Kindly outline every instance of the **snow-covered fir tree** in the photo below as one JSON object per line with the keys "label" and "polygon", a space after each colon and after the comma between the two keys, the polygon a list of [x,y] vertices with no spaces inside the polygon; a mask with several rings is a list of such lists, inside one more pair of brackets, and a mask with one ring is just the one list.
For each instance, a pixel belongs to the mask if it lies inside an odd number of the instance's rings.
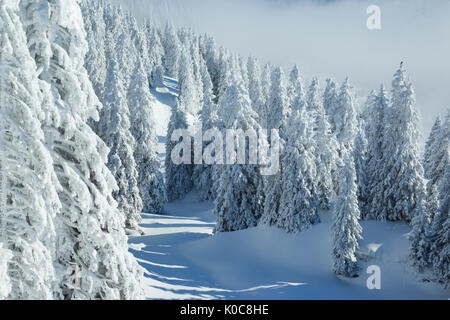
{"label": "snow-covered fir tree", "polygon": [[357,132],[357,116],[355,108],[355,100],[349,78],[346,78],[342,84],[339,93],[336,107],[331,117],[331,122],[334,124],[335,128],[334,132],[340,146],[339,152],[343,154],[346,152],[352,152],[354,146],[354,142]]}
{"label": "snow-covered fir tree", "polygon": [[281,181],[283,193],[281,194],[279,214],[276,225],[290,233],[299,232],[306,230],[319,221],[318,212],[318,200],[316,194],[316,183],[317,175],[314,151],[314,142],[313,123],[305,109],[294,111],[290,118],[286,131],[286,142],[285,151],[281,160],[283,168]]}
{"label": "snow-covered fir tree", "polygon": [[432,220],[438,212],[440,199],[439,190],[446,169],[449,165],[450,131],[450,110],[445,121],[443,124],[439,118],[437,119],[426,145],[424,158],[425,176],[428,181],[426,187],[426,195]]}
{"label": "snow-covered fir tree", "polygon": [[201,103],[202,97],[200,96],[202,93],[202,86],[201,82],[197,82],[195,77],[194,70],[194,66],[190,52],[186,49],[183,49],[180,56],[180,62],[178,80],[179,78],[179,95],[183,102],[187,112],[194,114],[201,110]]}
{"label": "snow-covered fir tree", "polygon": [[134,156],[136,146],[136,142],[131,132],[130,112],[128,108],[126,90],[119,74],[119,68],[117,62],[113,59],[109,64],[105,86],[109,89],[104,100],[105,106],[103,110],[101,119],[98,126],[100,131],[101,136],[110,149],[108,160],[108,167],[115,178],[117,182],[119,189],[113,193],[114,197],[118,203],[120,211],[125,215],[127,228],[136,229],[141,220],[141,216],[143,204],[138,185],[139,178],[139,174]]}
{"label": "snow-covered fir tree", "polygon": [[193,78],[194,82],[193,87],[196,96],[195,99],[195,106],[194,113],[201,111],[202,107],[201,102],[203,98],[203,86],[202,73],[201,69],[204,62],[203,58],[200,53],[199,40],[197,36],[192,36],[192,40],[190,42],[189,47],[189,51],[191,59],[192,67]]}
{"label": "snow-covered fir tree", "polygon": [[268,129],[268,125],[266,117],[267,112],[268,114],[269,106],[269,99],[271,83],[271,77],[272,69],[271,65],[267,64],[265,64],[261,73],[261,90],[262,96],[261,100],[263,104],[262,109],[260,113],[260,120],[259,122],[262,127]]}
{"label": "snow-covered fir tree", "polygon": [[335,138],[332,134],[323,106],[316,115],[315,123],[316,129],[314,133],[315,149],[315,153],[317,172],[316,182],[317,186],[317,193],[319,200],[320,208],[326,210],[330,209],[331,202],[335,195],[335,190],[339,189],[336,187],[337,166],[340,160],[339,160],[337,151],[338,149],[338,144]]}
{"label": "snow-covered fir tree", "polygon": [[249,82],[249,78],[247,66],[247,59],[245,59],[241,56],[239,56],[238,59],[239,70],[245,86],[247,89],[248,90],[250,84]]}
{"label": "snow-covered fir tree", "polygon": [[431,173],[436,164],[434,163],[433,158],[437,151],[436,149],[439,144],[439,140],[441,132],[441,127],[442,125],[440,116],[438,116],[433,126],[425,146],[424,158],[423,161],[424,173],[424,177],[428,180],[431,175]]}
{"label": "snow-covered fir tree", "polygon": [[[431,214],[435,213],[431,228],[432,239],[430,253],[430,262],[434,273],[438,281],[446,288],[450,288],[450,204],[450,167],[448,163],[450,156],[450,149],[449,145],[450,133],[450,110],[447,114],[445,122],[442,124],[440,138],[446,140],[446,151],[444,157],[447,164],[446,165],[438,186],[439,196],[437,202],[440,208],[437,212],[431,211]],[[437,188],[435,185],[433,189]]]}
{"label": "snow-covered fir tree", "polygon": [[385,126],[386,117],[390,102],[385,87],[381,85],[379,92],[373,92],[369,95],[364,112],[363,112],[366,123],[365,128],[365,133],[367,140],[367,147],[365,165],[365,174],[366,186],[365,201],[361,213],[363,219],[376,218],[383,203],[374,203],[374,199],[383,192],[382,179],[383,165],[383,146]]}
{"label": "snow-covered fir tree", "polygon": [[204,41],[204,53],[203,53],[206,64],[213,86],[213,93],[216,99],[214,101],[216,104],[218,97],[219,84],[220,76],[219,59],[219,55],[217,46],[215,41],[213,37],[209,37],[205,36],[206,38]]}
{"label": "snow-covered fir tree", "polygon": [[155,214],[162,212],[166,198],[164,182],[163,176],[160,171],[160,164],[156,150],[158,141],[156,136],[153,112],[153,107],[155,103],[155,99],[151,94],[147,85],[146,77],[143,68],[139,59],[135,62],[135,68],[128,93],[128,103],[130,110],[131,128],[131,132],[135,140],[134,157],[137,166],[138,176],[138,185],[143,203],[143,212]]}
{"label": "snow-covered fir tree", "polygon": [[104,96],[104,84],[106,79],[107,63],[105,38],[107,29],[104,18],[104,11],[106,8],[105,0],[82,0],[80,4],[82,11],[87,38],[89,51],[85,60],[85,65],[94,88],[96,95],[100,98]]}
{"label": "snow-covered fir tree", "polygon": [[163,47],[160,35],[158,31],[159,30],[150,20],[146,20],[144,24],[144,31],[147,37],[149,45],[149,51],[148,55],[154,67],[162,64],[162,59],[164,55],[164,47]]}
{"label": "snow-covered fir tree", "polygon": [[[254,147],[246,143],[245,150],[246,160],[246,164],[242,164],[226,165],[221,168],[220,175],[215,182],[215,187],[217,194],[214,212],[217,218],[215,232],[227,232],[241,230],[256,226],[260,219],[262,212],[261,202],[262,195],[260,195],[262,180],[258,164],[249,164],[250,157],[250,153],[255,152],[250,148]],[[249,96],[242,79],[236,75],[238,71],[234,68],[233,73],[232,85],[228,88],[222,96],[219,101],[220,118],[223,119],[225,128],[230,129],[246,131],[252,129],[259,133],[260,127],[256,121],[257,115],[251,107],[251,102]],[[227,145],[227,149],[231,148],[236,151],[236,147],[240,146],[238,141],[234,141],[232,146]]]}
{"label": "snow-covered fir tree", "polygon": [[165,70],[163,64],[164,48],[162,44],[161,38],[156,27],[147,20],[144,27],[144,31],[147,37],[149,46],[149,50],[148,54],[151,65],[152,63],[151,76],[150,83],[152,87],[158,87],[162,85],[164,80],[164,76]]}
{"label": "snow-covered fir tree", "polygon": [[446,166],[445,173],[440,188],[440,213],[433,219],[432,230],[433,238],[430,253],[430,260],[432,264],[432,269],[439,282],[446,288],[450,288],[450,195],[450,166]]}
{"label": "snow-covered fir tree", "polygon": [[180,57],[182,46],[179,39],[175,29],[173,25],[167,24],[164,30],[164,35],[162,38],[162,43],[164,50],[163,64],[165,68],[167,76],[174,78],[178,77],[178,68],[180,65]]}
{"label": "snow-covered fir tree", "polygon": [[287,93],[289,101],[289,104],[292,105],[297,97],[303,98],[304,92],[302,81],[300,74],[300,72],[297,65],[295,65],[291,71],[287,88]]}
{"label": "snow-covered fir tree", "polygon": [[259,118],[263,118],[264,112],[264,106],[265,102],[262,95],[261,76],[261,71],[257,59],[252,57],[248,58],[247,66],[249,82],[249,95],[252,105],[253,110],[257,113]]}
{"label": "snow-covered fir tree", "polygon": [[338,155],[337,153],[338,147],[337,141],[331,132],[330,126],[320,96],[320,89],[318,80],[314,78],[308,90],[306,97],[306,109],[310,115],[312,120],[311,124],[314,134],[316,170],[317,175],[316,182],[317,190],[317,195],[319,199],[321,209],[329,209],[331,200],[334,194],[335,188],[335,183],[333,178],[336,174],[336,167]]}
{"label": "snow-covered fir tree", "polygon": [[[267,130],[277,129],[280,137],[280,143],[281,153],[282,155],[285,141],[285,133],[289,110],[289,106],[286,85],[286,80],[282,69],[279,67],[273,70],[271,77],[271,85],[266,109],[265,120],[260,121],[267,124]],[[261,220],[261,224],[272,225],[277,223],[279,214],[281,197],[284,191],[282,187],[281,179],[283,170],[282,164],[280,170],[277,174],[275,174],[264,178],[264,194],[265,198],[264,203],[264,212]]]}
{"label": "snow-covered fir tree", "polygon": [[[358,191],[357,193],[361,211],[363,211],[363,209],[366,205],[367,201],[367,192],[368,194],[367,185],[368,184],[367,177],[367,170],[366,166],[367,158],[367,139],[365,131],[365,122],[359,115],[358,120],[358,125],[356,137],[355,137],[353,154],[357,179]],[[363,214],[360,215],[363,216]]]}
{"label": "snow-covered fir tree", "polygon": [[[203,107],[200,115],[201,129],[203,133],[211,129],[216,128],[217,118],[217,108],[214,102],[213,85],[205,64],[203,64],[202,71],[202,79],[204,96],[203,97]],[[199,199],[203,201],[216,199],[216,192],[214,186],[214,175],[215,165],[205,164],[202,159],[202,164],[196,164],[193,175],[193,181],[198,192]],[[203,150],[207,150],[207,145],[203,142]]]}
{"label": "snow-covered fir tree", "polygon": [[382,147],[383,152],[382,167],[377,173],[380,178],[379,184],[376,188],[377,192],[372,200],[374,214],[377,220],[400,221],[410,221],[414,216],[414,211],[418,203],[424,195],[424,187],[423,168],[419,159],[418,142],[419,137],[415,95],[412,85],[407,79],[405,71],[402,64],[394,76],[391,105],[384,121],[385,128]]}
{"label": "snow-covered fir tree", "polygon": [[129,30],[134,50],[135,61],[139,61],[142,66],[142,71],[145,75],[145,80],[143,83],[146,87],[150,87],[149,86],[154,65],[153,61],[151,61],[150,53],[150,47],[149,38],[147,38],[147,34],[144,25],[139,24],[134,16],[130,16],[130,26]]}
{"label": "snow-covered fir tree", "polygon": [[0,265],[0,298],[28,300],[52,299],[54,292],[59,291],[53,263],[56,255],[56,233],[54,221],[61,207],[57,193],[60,187],[53,168],[53,162],[49,152],[45,146],[44,135],[39,120],[45,117],[43,109],[46,97],[41,91],[36,66],[28,51],[27,41],[19,14],[18,2],[2,0],[0,4],[0,43],[2,49],[0,53],[0,221]]}
{"label": "snow-covered fir tree", "polygon": [[219,64],[218,68],[219,72],[217,93],[216,97],[217,103],[226,90],[231,84],[230,81],[232,74],[231,75],[232,65],[232,58],[229,53],[225,48],[221,47],[219,53],[219,60],[218,64]]}
{"label": "snow-covered fir tree", "polygon": [[359,223],[360,215],[357,194],[356,173],[352,155],[346,151],[343,155],[344,164],[340,170],[340,181],[339,192],[333,211],[332,240],[332,248],[333,272],[337,275],[348,277],[358,277],[359,268],[357,256],[357,252],[359,248],[358,240],[362,239],[362,229]]}
{"label": "snow-covered fir tree", "polygon": [[331,128],[333,134],[335,134],[336,130],[336,125],[334,117],[335,112],[338,105],[337,103],[338,99],[338,94],[337,90],[336,83],[333,79],[327,79],[326,82],[327,83],[323,96],[323,104],[324,108],[329,120]]}
{"label": "snow-covered fir tree", "polygon": [[[182,199],[192,190],[193,186],[192,177],[193,173],[192,154],[192,148],[189,147],[190,150],[179,150],[180,157],[189,159],[189,163],[175,164],[173,160],[172,154],[179,143],[179,141],[171,141],[175,130],[188,130],[189,126],[187,121],[184,101],[179,97],[173,110],[168,127],[166,142],[165,174],[166,189],[167,197],[169,202]],[[192,139],[190,137],[180,137],[180,140],[187,138]]]}
{"label": "snow-covered fir tree", "polygon": [[285,129],[286,125],[287,118],[289,111],[289,102],[287,94],[286,81],[285,76],[283,71],[280,67],[276,67],[273,71],[271,75],[271,83],[269,95],[268,106],[267,114],[265,116],[267,125],[267,129],[273,129],[280,130],[281,132]]}
{"label": "snow-covered fir tree", "polygon": [[413,265],[419,272],[422,272],[429,267],[430,262],[431,236],[432,236],[430,227],[431,221],[430,213],[427,205],[424,199],[421,199],[417,205],[417,209],[415,210],[415,214],[411,222],[413,229],[408,235],[408,238],[410,242],[409,255]]}
{"label": "snow-covered fir tree", "polygon": [[128,251],[127,240],[124,230],[124,219],[117,209],[112,194],[117,185],[105,164],[107,160],[108,150],[105,144],[86,124],[89,117],[98,120],[98,111],[101,107],[84,68],[84,58],[88,50],[81,13],[76,0],[22,0],[21,5],[21,16],[27,36],[29,52],[36,63],[42,90],[46,90],[52,95],[41,106],[49,105],[41,119],[41,124],[45,137],[46,146],[52,157],[54,169],[61,187],[57,192],[62,208],[55,221],[57,231],[56,252],[58,283],[62,293],[55,291],[55,299],[135,299],[141,297],[140,281],[142,274],[136,261]]}

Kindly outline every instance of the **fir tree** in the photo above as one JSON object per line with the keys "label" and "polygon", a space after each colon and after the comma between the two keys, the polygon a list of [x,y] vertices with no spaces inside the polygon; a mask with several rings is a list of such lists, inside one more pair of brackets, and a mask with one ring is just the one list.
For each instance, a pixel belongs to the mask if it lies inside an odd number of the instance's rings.
{"label": "fir tree", "polygon": [[[289,108],[287,96],[286,82],[282,69],[279,67],[273,70],[271,78],[271,85],[265,117],[268,130],[276,129],[281,139],[281,153],[282,155],[285,141],[285,133]],[[264,180],[264,211],[261,220],[262,224],[272,225],[277,223],[279,214],[281,197],[283,193],[281,179],[282,177],[283,167],[281,166],[280,170],[277,174],[265,177]]]}
{"label": "fir tree", "polygon": [[292,70],[289,76],[289,81],[287,89],[287,93],[289,101],[289,104],[292,105],[297,97],[303,98],[304,92],[301,76],[300,78],[300,72],[297,66],[298,65],[295,65]]}
{"label": "fir tree", "polygon": [[424,160],[424,163],[426,175],[425,176],[428,181],[426,186],[427,200],[430,205],[430,212],[432,220],[437,213],[438,213],[440,200],[439,189],[447,167],[449,166],[449,161],[450,135],[450,111],[444,124],[441,124],[439,117],[436,121],[426,145]]}
{"label": "fir tree", "polygon": [[[227,232],[240,230],[256,226],[261,216],[261,196],[258,195],[262,181],[258,166],[254,164],[235,164],[233,165],[226,165],[221,168],[219,177],[216,181],[216,188],[217,194],[214,212],[217,218],[216,232]],[[220,99],[219,104],[219,109],[230,114],[226,119],[222,113],[221,118],[225,119],[224,126],[230,129],[246,131],[252,129],[258,132],[260,128],[256,121],[257,115],[252,109],[250,99],[244,85],[243,81],[237,77],[235,71],[232,72],[234,76],[232,80],[233,85],[228,88]],[[250,145],[245,145],[247,162],[249,158]],[[239,144],[235,144],[234,148]]]}
{"label": "fir tree", "polygon": [[28,52],[27,41],[19,14],[18,1],[0,1],[0,41],[2,49],[0,55],[0,227],[0,239],[4,242],[0,244],[0,299],[52,299],[53,294],[60,289],[54,286],[57,279],[53,263],[56,255],[56,233],[54,222],[61,206],[56,192],[61,188],[54,172],[52,159],[45,145],[44,135],[39,122],[44,116],[46,94],[41,91],[40,82],[36,76],[37,70],[35,63]]}
{"label": "fir tree", "polygon": [[424,176],[426,179],[430,179],[431,173],[436,164],[434,163],[433,159],[436,152],[436,148],[439,143],[439,141],[441,130],[441,118],[438,116],[434,124],[427,141],[425,147],[423,166],[424,168]]}
{"label": "fir tree", "polygon": [[41,119],[41,126],[45,136],[46,148],[50,150],[54,168],[61,188],[58,193],[62,208],[55,222],[57,226],[56,259],[58,266],[58,284],[62,291],[62,296],[55,291],[55,298],[76,299],[135,299],[141,297],[140,281],[142,274],[135,260],[128,251],[127,240],[124,230],[124,220],[117,209],[111,192],[117,187],[113,177],[105,165],[107,158],[108,148],[86,123],[89,118],[98,119],[98,111],[101,107],[83,66],[87,48],[80,10],[75,0],[22,0],[21,5],[21,17],[26,31],[29,51],[37,66],[41,89],[52,95],[41,106],[47,106]]}
{"label": "fir tree", "polygon": [[264,128],[269,129],[268,124],[267,114],[270,107],[269,106],[269,99],[271,83],[271,77],[272,69],[270,65],[266,64],[263,69],[261,73],[261,86],[262,98],[261,96],[262,105],[260,113],[260,122],[259,120],[260,125]]}
{"label": "fir tree", "polygon": [[450,156],[450,150],[448,147],[448,140],[450,136],[450,111],[447,115],[445,123],[442,127],[444,138],[447,139],[447,148],[446,155],[447,163],[439,187],[439,199],[440,209],[437,215],[435,215],[432,223],[431,230],[433,238],[430,253],[430,259],[433,271],[439,282],[446,288],[450,288],[450,207],[450,166],[447,164]]}
{"label": "fir tree", "polygon": [[409,255],[414,267],[420,272],[422,272],[429,267],[430,259],[429,255],[431,246],[431,231],[430,229],[431,219],[427,205],[422,198],[417,206],[417,208],[415,211],[415,215],[411,223],[413,230],[408,234],[408,238],[410,242]]}
{"label": "fir tree", "polygon": [[202,92],[199,87],[200,84],[196,83],[194,72],[194,67],[192,62],[192,58],[189,51],[185,49],[183,49],[180,56],[180,62],[178,80],[179,78],[179,96],[183,101],[186,111],[194,114],[199,111],[201,99],[200,94]]}
{"label": "fir tree", "polygon": [[323,105],[328,118],[330,123],[332,133],[335,134],[336,132],[336,125],[334,117],[335,112],[337,111],[336,109],[338,106],[338,95],[335,81],[332,79],[328,79],[326,80],[327,84],[323,95]]}
{"label": "fir tree", "polygon": [[442,283],[445,288],[450,288],[450,213],[450,196],[449,198],[450,190],[450,168],[447,167],[444,179],[441,188],[440,193],[442,197],[441,202],[441,209],[439,215],[434,220],[432,228],[435,235],[435,239],[433,242],[430,255],[433,265],[433,270],[438,279],[438,281]]}
{"label": "fir tree", "polygon": [[278,227],[283,229],[290,233],[299,232],[306,230],[319,221],[317,206],[318,201],[315,190],[315,179],[317,179],[316,166],[314,152],[314,146],[312,121],[304,109],[293,112],[290,119],[286,134],[287,138],[285,150],[282,160],[283,171],[281,181],[281,187],[284,191],[281,196],[280,203],[280,211],[277,223]]}
{"label": "fir tree", "polygon": [[136,146],[136,142],[131,132],[130,112],[128,108],[126,97],[126,91],[121,80],[117,63],[115,60],[111,60],[108,70],[106,85],[108,92],[105,98],[105,105],[99,125],[101,136],[111,150],[108,159],[108,167],[115,178],[119,189],[113,193],[115,199],[118,203],[119,209],[126,217],[126,227],[132,229],[136,229],[141,220],[141,214],[143,206],[142,200],[138,186],[139,176],[134,155],[134,151]]}
{"label": "fir tree", "polygon": [[337,105],[331,121],[335,127],[335,134],[340,146],[339,152],[341,156],[347,152],[352,152],[354,147],[354,142],[357,132],[357,121],[354,97],[349,79],[347,77],[342,85],[338,96]]}
{"label": "fir tree", "polygon": [[153,106],[155,103],[155,99],[150,93],[146,84],[146,79],[141,62],[137,60],[128,96],[130,110],[131,124],[131,131],[136,142],[134,150],[134,156],[138,172],[138,184],[141,197],[143,201],[143,211],[151,214],[161,213],[163,209],[166,197],[165,192],[164,180],[160,170],[160,165],[157,153],[157,138],[154,129],[155,125],[153,117]]}
{"label": "fir tree", "polygon": [[320,96],[320,90],[318,81],[315,77],[310,85],[306,99],[306,108],[312,119],[312,123],[311,123],[314,134],[315,148],[315,156],[317,176],[316,183],[320,207],[327,210],[330,208],[330,201],[334,194],[335,184],[333,177],[335,176],[337,160],[338,154],[337,155],[338,145],[334,136],[332,135],[330,127]]}
{"label": "fir tree", "polygon": [[180,64],[181,44],[174,27],[171,25],[167,24],[164,31],[164,35],[162,40],[162,44],[164,48],[163,64],[166,70],[167,76],[174,78],[178,77],[178,68]]}
{"label": "fir tree", "polygon": [[363,238],[361,237],[362,229],[359,223],[360,215],[357,194],[356,173],[353,160],[350,154],[346,153],[343,155],[344,161],[344,165],[341,169],[340,176],[340,184],[339,188],[340,192],[337,199],[333,212],[332,239],[333,272],[337,275],[348,277],[357,277],[359,269],[357,258],[357,252],[359,248],[358,240]]}
{"label": "fir tree", "polygon": [[415,96],[412,84],[407,81],[405,71],[402,65],[393,78],[392,103],[385,120],[385,129],[382,147],[383,151],[382,168],[379,173],[380,181],[376,188],[378,192],[371,202],[375,209],[374,215],[378,220],[401,221],[411,222],[417,205],[424,195],[423,169],[418,154],[418,118],[415,106]]}
{"label": "fir tree", "polygon": [[249,81],[249,94],[252,105],[253,110],[257,113],[259,118],[264,118],[264,102],[262,94],[261,79],[261,73],[258,62],[255,58],[249,57],[248,59],[247,66]]}
{"label": "fir tree", "polygon": [[[358,126],[356,138],[355,138],[353,155],[357,177],[358,192],[357,192],[361,213],[367,205],[367,197],[368,192],[367,187],[368,182],[367,179],[367,170],[366,166],[367,160],[367,140],[365,130],[365,124],[364,120],[360,117],[358,117]],[[363,214],[360,215],[363,216]]]}
{"label": "fir tree", "polygon": [[365,133],[367,140],[367,148],[365,166],[366,188],[365,201],[362,211],[362,215],[363,219],[376,218],[383,203],[375,203],[374,199],[383,193],[382,187],[383,159],[383,144],[384,138],[386,117],[390,102],[383,84],[378,93],[374,92],[369,96],[364,112],[364,116],[366,120]]}
{"label": "fir tree", "polygon": [[[177,99],[177,103],[173,110],[170,120],[166,140],[166,148],[165,171],[166,193],[169,202],[182,199],[192,190],[193,186],[192,178],[193,170],[191,151],[189,149],[189,155],[190,163],[175,164],[172,160],[172,154],[179,141],[172,141],[172,136],[175,130],[188,130],[189,128],[186,117],[186,113],[184,107],[184,103],[181,99]],[[182,154],[179,155],[185,157],[188,155]]]}
{"label": "fir tree", "polygon": [[[204,64],[202,70],[204,88],[203,89],[204,94],[202,111],[200,115],[200,119],[203,133],[216,127],[217,120],[217,109],[215,103],[214,105],[213,85],[206,67]],[[198,192],[199,197],[201,201],[211,200],[216,197],[216,192],[214,186],[214,173],[215,165],[210,165],[202,163],[201,165],[196,165],[194,170],[193,179],[196,188]],[[204,151],[206,146],[203,142],[203,149]]]}
{"label": "fir tree", "polygon": [[271,76],[271,85],[270,89],[267,114],[264,116],[267,120],[267,129],[273,129],[280,130],[281,132],[285,129],[287,118],[289,112],[289,108],[286,85],[286,81],[284,73],[282,69],[279,67],[274,69]]}

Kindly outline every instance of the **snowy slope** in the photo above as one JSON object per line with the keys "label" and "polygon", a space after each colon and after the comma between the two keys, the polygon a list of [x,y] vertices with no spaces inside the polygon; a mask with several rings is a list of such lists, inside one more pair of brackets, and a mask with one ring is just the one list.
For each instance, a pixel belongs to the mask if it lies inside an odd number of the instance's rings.
{"label": "snowy slope", "polygon": [[[238,232],[212,235],[215,218],[212,213],[212,203],[197,203],[195,193],[191,193],[185,200],[167,205],[167,215],[144,215],[143,229],[146,235],[130,239],[131,250],[146,269],[146,294],[148,298],[157,299],[446,299],[450,297],[450,293],[434,284],[417,281],[414,273],[407,264],[407,254],[408,242],[405,236],[410,230],[409,226],[402,224],[371,222],[362,222],[364,240],[361,243],[361,248],[371,260],[363,263],[363,271],[358,279],[341,279],[331,274],[330,245],[330,222],[325,222],[314,227],[310,231],[291,236],[276,228],[256,228]],[[382,290],[367,290],[366,281],[369,275],[365,274],[366,267],[373,264],[380,266],[382,273]]]}
{"label": "snowy slope", "polygon": [[[167,133],[168,123],[169,123],[172,111],[172,106],[174,106],[176,98],[178,95],[178,89],[176,80],[169,78],[165,78],[164,86],[156,88],[151,89],[152,94],[156,100],[153,106],[153,111],[155,122],[155,128],[159,143],[157,151],[162,164],[164,164],[165,154],[165,142]],[[164,167],[162,167],[162,171],[164,172]]]}
{"label": "snowy slope", "polygon": [[[361,243],[361,252],[365,258],[360,278],[354,279],[340,279],[331,273],[330,235],[331,221],[329,212],[321,212],[322,223],[303,233],[290,236],[280,229],[260,227],[233,233],[213,235],[215,220],[212,212],[213,204],[209,202],[198,202],[194,191],[185,200],[166,205],[165,215],[143,215],[142,229],[146,235],[130,238],[130,250],[146,270],[145,284],[146,296],[150,299],[449,299],[450,293],[435,284],[420,281],[407,263],[408,241],[405,236],[411,228],[404,224],[372,222],[362,222],[364,239]],[[158,100],[154,110],[158,134],[160,138],[160,157],[164,160],[164,141],[173,103],[177,94],[176,80],[166,78],[165,87],[152,91]],[[368,276],[365,271],[369,265],[378,265],[382,272],[382,289],[373,291],[367,289],[366,282]]]}

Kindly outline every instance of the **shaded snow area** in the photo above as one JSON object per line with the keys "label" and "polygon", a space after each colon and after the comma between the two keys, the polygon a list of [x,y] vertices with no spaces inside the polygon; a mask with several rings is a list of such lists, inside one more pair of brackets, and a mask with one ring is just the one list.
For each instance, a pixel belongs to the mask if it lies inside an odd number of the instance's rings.
{"label": "shaded snow area", "polygon": [[[130,250],[138,259],[140,264],[147,270],[145,281],[146,297],[154,299],[369,299],[448,299],[449,293],[435,284],[422,282],[415,278],[415,274],[407,263],[408,242],[405,235],[411,228],[403,224],[372,222],[362,222],[364,240],[361,243],[361,255],[365,256],[362,266],[361,277],[354,279],[342,279],[332,275],[331,268],[330,222],[324,222],[303,233],[290,235],[276,228],[259,227],[238,232],[213,235],[215,217],[212,213],[212,203],[197,202],[195,193],[191,193],[185,200],[167,205],[166,215],[143,215],[144,221],[142,225],[145,236],[130,238]],[[367,290],[366,282],[369,276],[366,272],[369,265],[378,265],[381,269],[381,290]]]}
{"label": "shaded snow area", "polygon": [[[364,240],[360,242],[360,253],[362,269],[359,278],[347,279],[336,277],[331,271],[331,220],[329,212],[321,212],[322,223],[305,232],[293,235],[276,228],[260,227],[233,233],[213,234],[215,221],[212,202],[199,202],[194,191],[183,200],[166,205],[164,215],[143,215],[142,229],[145,235],[129,238],[130,250],[146,270],[145,285],[146,297],[150,299],[357,299],[449,299],[450,293],[435,284],[421,281],[408,264],[408,242],[406,235],[411,229],[406,224],[374,222],[361,222]],[[153,93],[158,100],[154,110],[160,142],[160,158],[164,161],[164,150],[165,132],[170,115],[170,111],[177,93],[176,82],[171,79],[166,79],[165,87],[156,89]],[[381,267],[381,290],[369,290],[365,284],[369,276],[366,271],[371,264]]]}

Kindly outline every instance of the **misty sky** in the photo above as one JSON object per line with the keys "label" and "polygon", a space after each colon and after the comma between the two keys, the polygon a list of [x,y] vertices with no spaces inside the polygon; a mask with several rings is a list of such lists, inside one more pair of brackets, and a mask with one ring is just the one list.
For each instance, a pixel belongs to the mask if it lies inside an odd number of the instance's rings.
{"label": "misty sky", "polygon": [[[389,88],[392,77],[401,60],[405,63],[416,89],[418,104],[422,117],[421,129],[427,136],[437,114],[444,116],[450,105],[450,0],[338,0],[334,1],[278,0],[113,0],[130,5],[138,15],[150,17],[156,22],[163,23],[168,20],[179,26],[188,26],[201,33],[205,32],[214,36],[219,44],[243,55],[252,54],[263,62],[269,61],[283,67],[288,73],[294,64],[298,65],[306,81],[317,75],[322,81],[328,76],[340,81],[349,76],[359,95],[366,95],[372,89],[377,89],[383,81]],[[366,26],[367,15],[366,10],[371,3],[381,7],[382,31],[369,31]]]}

